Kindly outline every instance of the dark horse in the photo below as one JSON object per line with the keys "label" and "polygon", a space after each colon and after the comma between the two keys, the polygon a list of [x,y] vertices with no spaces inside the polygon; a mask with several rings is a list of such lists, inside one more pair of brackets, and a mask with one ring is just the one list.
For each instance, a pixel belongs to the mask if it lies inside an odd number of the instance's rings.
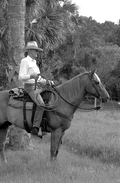
{"label": "dark horse", "polygon": [[[66,130],[70,127],[72,118],[73,118],[73,115],[86,95],[89,94],[95,97],[100,99],[101,98],[106,102],[108,101],[109,97],[109,95],[105,88],[102,84],[99,78],[95,72],[96,71],[91,71],[93,72],[86,72],[82,74],[80,74],[74,77],[63,84],[60,85],[56,87],[57,92],[59,93],[58,98],[58,105],[55,111],[46,111],[46,115],[48,122],[49,130],[51,134],[51,159],[55,159],[57,156],[62,139],[63,136]],[[1,162],[5,162],[6,160],[4,156],[4,143],[6,139],[8,127],[9,127],[9,123],[13,124],[25,130],[23,122],[23,110],[21,109],[15,108],[8,105],[9,97],[9,90],[5,90],[0,92],[0,145],[0,160]],[[27,110],[26,114],[29,127],[33,126],[32,125],[31,122],[31,118],[32,114],[31,110]]]}

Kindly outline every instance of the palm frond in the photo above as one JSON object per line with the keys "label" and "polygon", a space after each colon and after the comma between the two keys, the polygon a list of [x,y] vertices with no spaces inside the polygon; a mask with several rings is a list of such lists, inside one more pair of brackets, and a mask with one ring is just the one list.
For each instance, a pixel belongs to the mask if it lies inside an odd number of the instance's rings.
{"label": "palm frond", "polygon": [[[43,13],[42,17],[37,18],[37,25],[31,27],[32,30],[34,30],[34,33],[29,31],[28,30],[27,36],[30,39],[38,39],[38,41],[42,46],[42,43],[45,47],[45,49],[52,49],[58,46],[61,42],[65,40],[65,32],[63,28],[64,23],[63,22],[63,12],[59,9],[55,9],[57,10],[50,8],[46,7],[46,11]],[[33,33],[33,35],[30,34]]]}
{"label": "palm frond", "polygon": [[27,7],[26,12],[26,19],[29,23],[30,22],[35,18],[41,16],[42,16],[42,15],[45,11],[45,4],[44,0],[34,0],[34,1],[31,5]]}
{"label": "palm frond", "polygon": [[66,11],[68,11],[74,15],[78,14],[78,9],[79,7],[75,4],[70,2],[72,1],[69,0],[65,0],[63,5],[63,9]]}
{"label": "palm frond", "polygon": [[58,4],[58,0],[46,0],[45,3],[46,3],[46,7],[49,9],[56,9]]}

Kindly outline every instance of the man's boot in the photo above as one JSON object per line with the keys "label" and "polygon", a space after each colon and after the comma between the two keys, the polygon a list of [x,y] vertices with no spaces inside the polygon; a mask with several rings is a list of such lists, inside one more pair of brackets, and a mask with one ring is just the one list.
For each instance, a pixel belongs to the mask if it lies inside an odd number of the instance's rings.
{"label": "man's boot", "polygon": [[[38,135],[38,131],[40,134],[39,130],[40,126],[42,120],[43,114],[44,111],[39,107],[37,106],[34,118],[33,126],[31,132],[33,135]],[[42,132],[41,135],[42,137]]]}

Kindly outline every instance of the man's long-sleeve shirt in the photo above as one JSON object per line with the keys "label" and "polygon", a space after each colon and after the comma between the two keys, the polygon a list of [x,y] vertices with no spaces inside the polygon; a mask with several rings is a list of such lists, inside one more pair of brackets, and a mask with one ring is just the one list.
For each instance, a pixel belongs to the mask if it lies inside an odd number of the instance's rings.
{"label": "man's long-sleeve shirt", "polygon": [[[30,75],[34,73],[39,74],[40,74],[40,72],[39,68],[36,63],[36,60],[33,59],[29,56],[26,57],[21,60],[19,74],[19,81],[20,79],[23,83],[24,84],[29,83],[33,83],[31,84],[35,83],[35,79],[30,79]],[[46,83],[46,79],[43,79],[40,75],[37,81],[44,84]]]}

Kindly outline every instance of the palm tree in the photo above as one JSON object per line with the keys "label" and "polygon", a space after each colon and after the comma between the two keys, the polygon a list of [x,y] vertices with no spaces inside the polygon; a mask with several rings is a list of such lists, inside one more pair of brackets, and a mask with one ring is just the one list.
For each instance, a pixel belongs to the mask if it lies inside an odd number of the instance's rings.
{"label": "palm tree", "polygon": [[[53,50],[55,49],[62,43],[66,40],[66,36],[68,33],[68,31],[73,33],[75,25],[75,21],[74,15],[76,15],[77,11],[77,7],[69,1],[65,1],[63,5],[64,6],[61,6],[59,0],[47,0],[49,1],[44,1],[44,6],[43,4],[44,10],[41,11],[41,9],[37,11],[37,16],[31,16],[31,18],[30,19],[35,21],[27,22],[26,29],[26,41],[31,40],[29,39],[34,39],[38,42],[40,46],[42,46],[44,50]],[[30,17],[31,13],[31,11],[27,11],[29,12],[28,17]]]}
{"label": "palm tree", "polygon": [[[20,0],[22,1],[16,0],[12,0],[8,2],[8,0],[2,0],[0,5],[0,18],[1,22],[0,27],[1,49],[5,48],[3,54],[4,52],[4,54],[8,60],[7,66],[9,64],[11,71],[9,74],[8,80],[9,80],[10,82],[14,75],[14,73],[17,73],[19,66],[20,61],[23,56],[22,50],[24,46],[25,34],[24,35],[25,25],[25,8],[26,8],[25,4],[25,0]],[[1,52],[4,50],[0,50]],[[8,75],[8,72],[7,73]]]}
{"label": "palm tree", "polygon": [[[37,16],[37,12],[41,10],[42,12],[43,7],[41,1],[35,0],[20,0],[22,1],[16,0],[9,0],[11,1],[6,0],[2,0],[0,4],[0,18],[1,22],[0,27],[1,46],[2,44],[1,49],[2,47],[6,48],[6,53],[8,60],[7,66],[8,64],[10,71],[11,72],[7,72],[8,77],[8,81],[11,83],[8,85],[12,87],[18,85],[18,79],[16,83],[16,79],[19,68],[19,64],[24,55],[23,54],[22,49],[24,48],[25,44],[25,25],[28,20],[27,15],[28,13],[29,15],[29,19],[31,19],[31,17]],[[26,8],[27,6],[27,10],[26,12]],[[12,84],[11,82],[12,79]]]}
{"label": "palm tree", "polygon": [[[25,36],[24,32],[25,26],[25,0],[20,0],[22,1],[16,0],[11,0],[10,2],[9,0],[8,11],[8,52],[9,58],[8,56],[9,62],[12,66],[12,70],[9,75],[9,81],[14,80],[15,85],[17,86],[18,84],[18,79],[16,83],[16,78],[18,76],[14,74],[16,74],[18,73],[19,65],[20,62],[23,57],[23,53],[22,50],[25,44],[24,40]],[[15,78],[14,75],[16,76]]]}
{"label": "palm tree", "polygon": [[[10,71],[8,76],[9,84],[12,88],[18,86],[18,74],[19,66],[20,62],[24,55],[22,49],[24,48],[25,44],[25,23],[26,5],[26,0],[10,0],[8,5],[8,9],[7,13],[8,17],[7,21],[8,25],[8,30],[7,34],[8,38],[8,61],[11,68],[11,71]],[[27,137],[27,141],[29,142],[29,135],[24,131],[20,129],[13,126],[10,128],[9,139],[9,143],[11,146],[12,144],[14,148],[18,148],[24,145]]]}
{"label": "palm tree", "polygon": [[[45,52],[47,52],[50,50],[54,50],[59,47],[60,44],[64,43],[66,39],[66,35],[68,35],[68,33],[73,33],[75,30],[75,17],[77,14],[77,8],[75,4],[73,4],[68,0],[63,0],[63,5],[60,4],[61,1],[57,0],[47,0],[43,1],[37,0],[27,0],[26,3],[26,14],[25,35],[25,40],[26,42],[30,40],[31,39],[35,39],[38,43],[38,44],[44,48]],[[17,65],[19,59],[17,59],[17,64],[16,61],[14,62],[15,59],[11,58],[11,63],[13,62],[13,65]],[[33,19],[37,19],[37,24],[32,24]],[[11,32],[9,32],[9,36],[11,40]],[[8,0],[3,0],[5,5],[7,1]],[[12,5],[12,0],[11,2],[11,7],[15,7],[13,6]],[[22,34],[24,36],[23,30],[21,35],[20,36],[20,38]],[[11,19],[9,22],[9,27],[10,25]],[[14,50],[12,47],[10,50]],[[18,26],[20,27],[19,24],[18,22]],[[21,52],[21,50],[18,51]]]}

